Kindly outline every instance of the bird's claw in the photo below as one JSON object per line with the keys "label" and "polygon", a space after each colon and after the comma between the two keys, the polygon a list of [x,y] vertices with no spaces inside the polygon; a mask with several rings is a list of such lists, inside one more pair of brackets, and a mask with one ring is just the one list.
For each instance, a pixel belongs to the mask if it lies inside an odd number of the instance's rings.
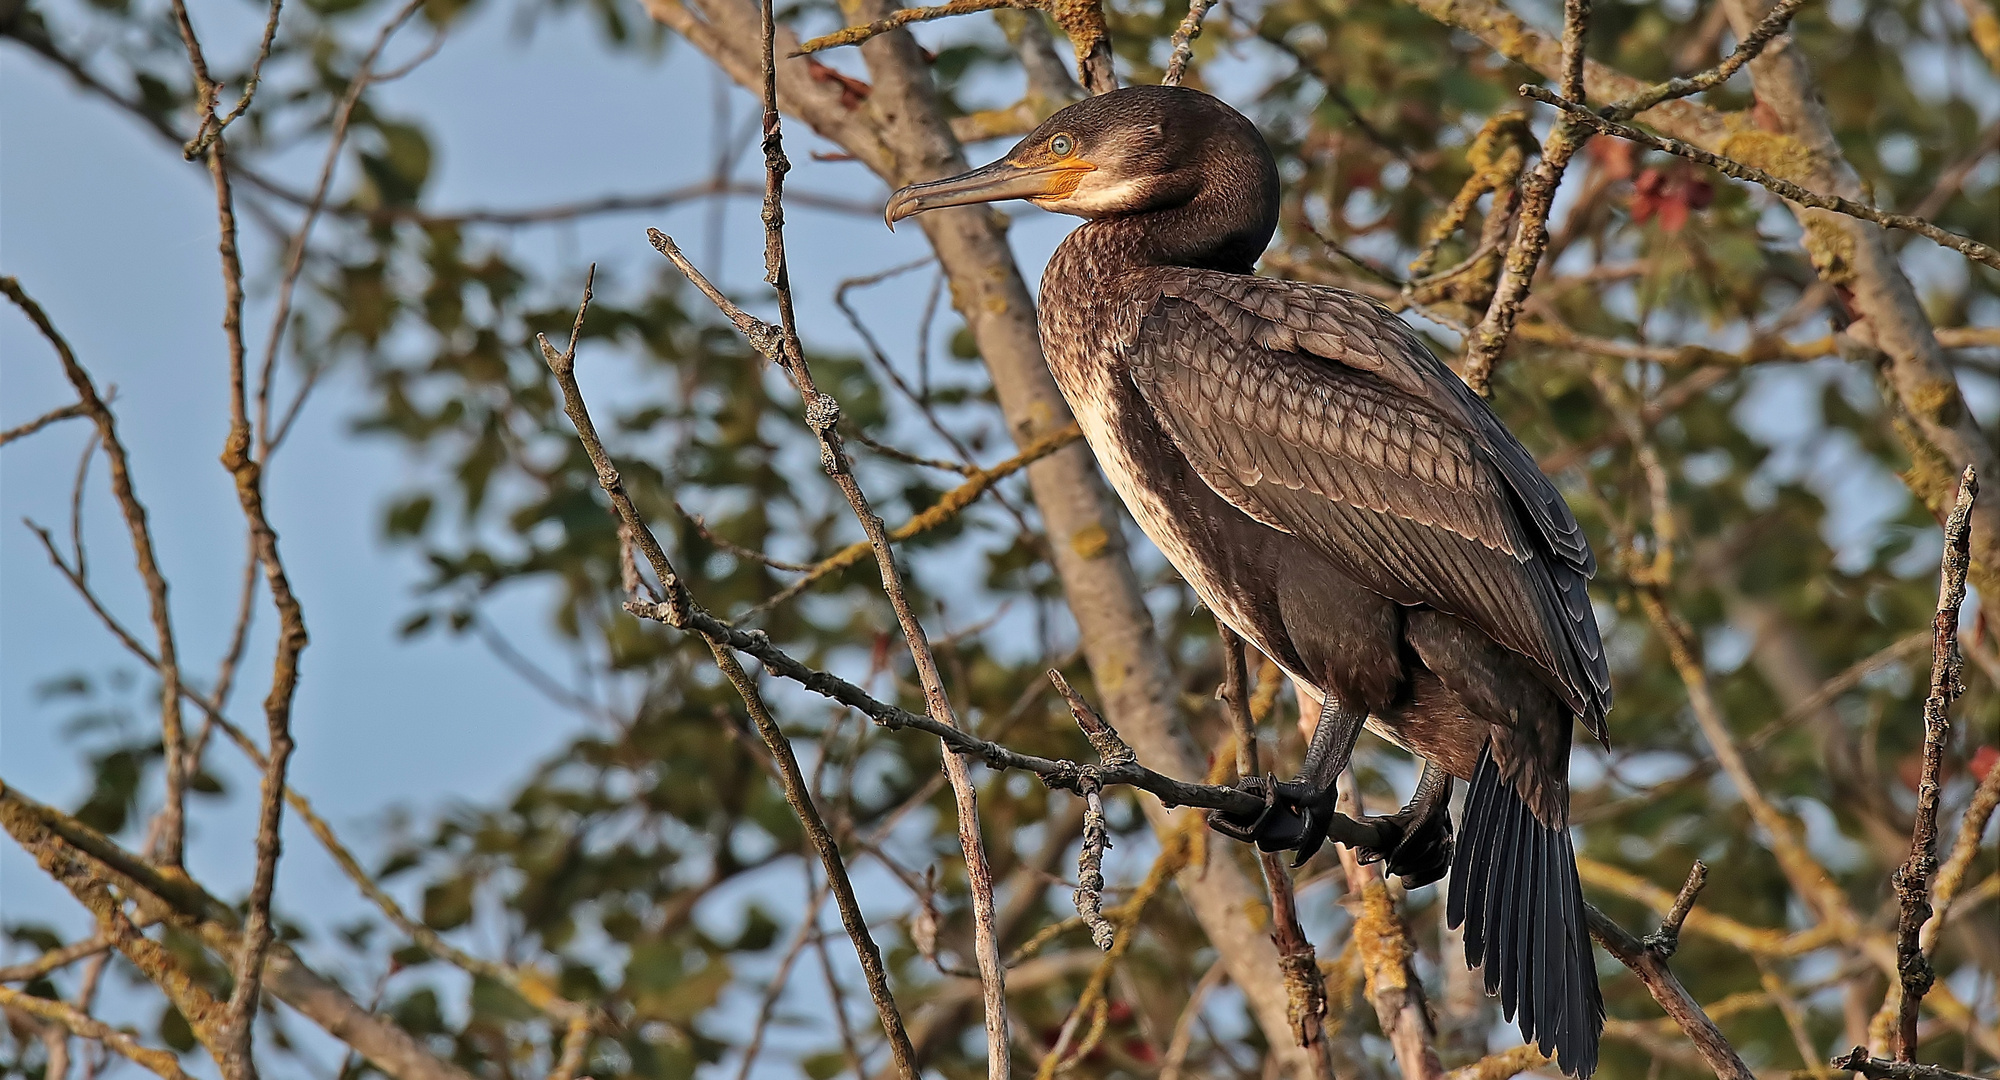
{"label": "bird's claw", "polygon": [[1262,800],[1262,808],[1257,812],[1248,816],[1230,813],[1219,809],[1208,811],[1207,822],[1211,828],[1241,842],[1256,843],[1277,807],[1276,796],[1277,781],[1271,776],[1245,776],[1235,785],[1237,789]]}
{"label": "bird's claw", "polygon": [[1354,849],[1362,865],[1386,860],[1388,872],[1398,874],[1406,888],[1416,888],[1438,881],[1449,868],[1455,846],[1449,813],[1433,813],[1420,817],[1408,810],[1394,815],[1362,818],[1362,823],[1375,827],[1384,838],[1381,848],[1362,846]]}
{"label": "bird's claw", "polygon": [[1319,792],[1300,781],[1282,782],[1269,775],[1245,777],[1237,783],[1237,789],[1262,799],[1263,807],[1252,816],[1235,815],[1219,810],[1209,812],[1208,821],[1212,828],[1237,840],[1255,844],[1260,850],[1271,852],[1297,849],[1293,867],[1303,866],[1323,845],[1334,813],[1334,791]]}

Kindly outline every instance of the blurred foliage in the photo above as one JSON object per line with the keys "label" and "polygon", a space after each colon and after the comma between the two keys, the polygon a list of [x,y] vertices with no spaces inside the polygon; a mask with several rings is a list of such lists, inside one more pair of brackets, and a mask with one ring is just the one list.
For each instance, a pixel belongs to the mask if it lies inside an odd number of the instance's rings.
{"label": "blurred foliage", "polygon": [[[698,644],[622,613],[617,534],[531,340],[570,328],[582,273],[516,255],[506,227],[427,217],[437,120],[391,113],[367,94],[353,116],[351,175],[310,251],[292,355],[295,376],[352,367],[367,386],[354,434],[400,447],[414,464],[407,489],[382,493],[382,532],[430,567],[403,632],[480,637],[583,733],[525,775],[506,803],[397,813],[374,868],[455,942],[547,970],[564,996],[601,1003],[619,1021],[592,1045],[590,1076],[681,1077],[734,1057],[810,893],[801,836],[735,697]],[[1805,820],[1812,845],[1859,909],[1879,924],[1906,834],[1927,654],[1885,665],[1821,709],[1788,716],[1806,689],[1927,627],[1934,596],[1935,522],[1896,485],[1901,461],[1870,372],[1834,360],[1708,369],[1620,360],[1520,341],[1497,381],[1497,407],[1532,450],[1553,462],[1606,567],[1597,593],[1617,682],[1613,750],[1580,752],[1575,797],[1585,853],[1672,889],[1695,857],[1713,868],[1703,906],[1756,926],[1799,926],[1801,910],[1686,711],[1686,693],[1621,575],[1628,546],[1653,542],[1646,484],[1604,392],[1679,403],[1651,429],[1682,528],[1672,602],[1705,644],[1717,693],[1767,792]],[[646,277],[601,272],[579,352],[626,485],[704,604],[749,619],[796,655],[915,705],[919,699],[871,565],[856,566],[765,612],[794,575],[746,553],[811,562],[859,536],[817,467],[795,393],[669,271]],[[1289,192],[1270,271],[1382,290],[1322,237],[1398,274],[1466,178],[1471,140],[1530,74],[1396,0],[1273,0],[1219,8],[1195,55],[1266,128]],[[1739,349],[1758,334],[1807,341],[1827,332],[1790,220],[1767,197],[1664,159],[1599,142],[1577,160],[1534,313],[1597,339]],[[1019,478],[957,520],[907,546],[956,707],[981,733],[1039,753],[1080,757],[1089,749],[1042,690],[1051,663],[1085,674]],[[1915,208],[2000,118],[1954,8],[1926,0],[1841,0],[1807,7],[1796,26],[1844,148],[1882,206]],[[964,877],[933,743],[879,733],[813,699],[773,687],[773,699],[880,914],[937,906],[941,953],[971,963]],[[504,985],[451,976],[381,922],[298,932],[352,956],[353,991],[482,1077],[531,1074],[554,1054],[551,1026]],[[863,357],[816,355],[815,370],[855,431],[928,457],[955,457],[929,414],[990,463],[1006,454],[984,374],[947,304],[923,360],[888,358],[921,391],[905,396]],[[289,6],[257,107],[230,131],[234,155],[253,170],[319,141],[386,5],[378,0],[298,0]],[[1074,1076],[1151,1076],[1192,986],[1214,958],[1190,912],[1173,896],[1154,904],[1113,988],[1107,1036]],[[1005,948],[1064,918],[1075,807],[1020,777],[986,776],[981,797],[996,875],[1011,879]],[[11,17],[59,41],[101,40],[91,64],[139,113],[168,128],[188,123],[185,59],[160,5],[104,1]],[[1883,989],[1879,974],[1826,953],[1764,962],[1691,933],[1674,965],[1700,1001],[1763,988],[1769,972],[1794,989],[1819,1056],[1848,1045]],[[129,680],[50,684],[50,702],[71,711],[96,784],[78,815],[128,839],[159,749]],[[1708,65],[1728,43],[1705,3],[1597,0],[1590,53],[1653,80]],[[816,959],[800,958],[779,1015],[789,1053],[814,1078],[849,1069],[841,1026],[872,1062],[880,1044],[843,937],[825,943],[845,1009],[837,1023]],[[942,1075],[982,1075],[966,985],[929,964],[902,916],[877,923],[900,997]],[[1213,626],[1155,554],[1142,553],[1197,743],[1219,745]],[[927,29],[954,112],[1001,105],[1017,61],[985,16]],[[1305,890],[1348,1058],[1368,1076],[1393,1075],[1372,1014],[1340,967],[1347,917],[1323,882]],[[1925,302],[1941,325],[2000,323],[2000,275],[1912,250]],[[1991,1022],[2000,953],[1988,905],[1946,936],[1941,967]],[[960,477],[856,447],[870,495],[890,523],[931,504]],[[1127,79],[1157,80],[1179,7],[1119,0],[1108,11]],[[1190,1059],[1196,1075],[1254,1075],[1261,1042],[1234,999],[1217,998]],[[1973,751],[1995,743],[2000,701],[1988,669],[1973,664],[1949,763],[1948,808],[1963,803]],[[1052,1044],[1089,962],[1016,983],[1015,1027],[1028,1051]],[[624,0],[592,0],[602,48],[651,54],[690,85],[707,74]],[[1933,214],[1943,226],[2000,242],[2000,174],[1990,153]],[[1752,1064],[1805,1068],[1782,1013],[1767,1003],[1721,1021]],[[537,598],[570,656],[522,656],[491,606],[514,590]],[[1603,1076],[1694,1077],[1699,1062],[1613,1038]],[[1437,1003],[1454,957],[1439,958],[1439,893],[1406,898]],[[1478,1016],[1446,1016],[1447,1066],[1478,1056],[1498,1018],[1490,1003]],[[1369,797],[1389,803],[1408,766],[1372,739],[1361,755]],[[1154,845],[1130,797],[1112,798],[1115,843],[1142,867]],[[2000,387],[1991,351],[1957,357],[1990,431]],[[1606,965],[1612,1016],[1656,1017],[1643,988]],[[482,14],[478,0],[431,0],[419,21],[427,33]],[[1924,1046],[1932,1060],[1993,1063],[1942,1026]],[[526,31],[570,5],[526,0],[508,9]],[[815,2],[780,12],[809,30],[833,24],[835,9]],[[1448,267],[1474,253],[1478,213],[1436,263]],[[1741,78],[1707,96],[1718,109],[1752,106]],[[1653,921],[1635,902],[1594,894],[1630,927]],[[6,1067],[37,1075],[36,1045],[18,1037]],[[186,1023],[167,1009],[157,1036],[186,1050]],[[297,212],[283,193],[249,185],[283,219]],[[1043,955],[1091,955],[1072,930]],[[1476,320],[1477,288],[1439,309]],[[54,937],[25,923],[8,933],[39,950]],[[1277,726],[1282,754],[1300,752],[1288,714]]]}

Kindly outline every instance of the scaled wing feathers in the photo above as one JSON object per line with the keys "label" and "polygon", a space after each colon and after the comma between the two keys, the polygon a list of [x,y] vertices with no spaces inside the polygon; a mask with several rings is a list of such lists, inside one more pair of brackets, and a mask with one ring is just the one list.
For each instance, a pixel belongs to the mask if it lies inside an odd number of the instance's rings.
{"label": "scaled wing feathers", "polygon": [[1610,700],[1609,677],[1585,586],[1595,566],[1584,536],[1559,493],[1490,410],[1392,314],[1367,299],[1323,286],[1186,269],[1136,270],[1153,278],[1128,294],[1152,298],[1123,320],[1120,348],[1132,380],[1201,477],[1223,497],[1262,523],[1305,537],[1369,587],[1402,603],[1424,604],[1466,619],[1503,645],[1529,658],[1600,739]]}

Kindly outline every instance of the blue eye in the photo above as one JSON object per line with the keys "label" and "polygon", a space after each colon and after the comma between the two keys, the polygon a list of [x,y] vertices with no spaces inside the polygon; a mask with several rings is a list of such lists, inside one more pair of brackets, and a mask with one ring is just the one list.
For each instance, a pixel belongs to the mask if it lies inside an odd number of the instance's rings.
{"label": "blue eye", "polygon": [[1049,145],[1050,151],[1056,155],[1065,157],[1070,155],[1074,150],[1074,143],[1072,137],[1066,134],[1058,134],[1051,139]]}

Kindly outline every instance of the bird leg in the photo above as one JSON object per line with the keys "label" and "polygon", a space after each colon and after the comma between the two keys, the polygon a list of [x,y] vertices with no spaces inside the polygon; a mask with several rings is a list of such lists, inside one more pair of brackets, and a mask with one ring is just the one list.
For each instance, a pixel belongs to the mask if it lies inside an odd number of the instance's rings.
{"label": "bird leg", "polygon": [[1452,788],[1452,777],[1437,763],[1426,759],[1415,792],[1407,805],[1393,815],[1361,818],[1361,822],[1384,830],[1386,844],[1357,846],[1356,852],[1363,864],[1386,859],[1388,870],[1401,877],[1406,888],[1417,888],[1437,881],[1448,870],[1453,854],[1453,831],[1448,807]]}
{"label": "bird leg", "polygon": [[1365,709],[1344,704],[1330,694],[1323,699],[1320,716],[1299,775],[1290,782],[1279,782],[1274,776],[1244,777],[1237,787],[1264,800],[1262,812],[1249,819],[1216,811],[1209,815],[1210,826],[1237,839],[1254,843],[1264,851],[1297,849],[1294,867],[1302,866],[1318,851],[1332,830],[1340,842],[1386,850],[1394,848],[1396,837],[1386,828],[1350,819],[1335,810],[1337,776],[1345,770],[1367,714]]}

